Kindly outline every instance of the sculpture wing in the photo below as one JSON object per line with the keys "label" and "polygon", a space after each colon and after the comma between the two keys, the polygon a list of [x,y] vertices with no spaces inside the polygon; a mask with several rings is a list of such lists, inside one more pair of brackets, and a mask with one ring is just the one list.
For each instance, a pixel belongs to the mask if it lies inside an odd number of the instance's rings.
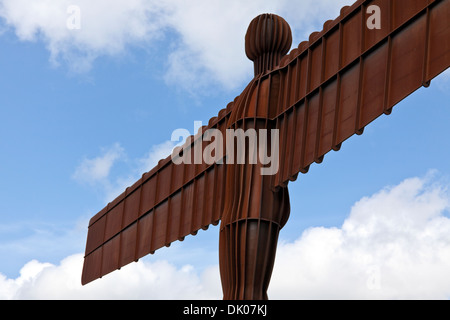
{"label": "sculpture wing", "polygon": [[[172,241],[183,240],[186,235],[196,234],[199,229],[206,229],[211,224],[217,224],[220,220],[224,205],[223,200],[226,165],[216,163],[209,165],[202,161],[202,164],[174,164],[170,156],[160,161],[157,166],[150,171],[142,175],[140,179],[98,213],[90,220],[89,224],[82,278],[83,285],[103,276],[164,246],[169,246]],[[213,128],[225,132],[226,126],[233,104],[231,102],[227,108],[220,111],[218,117],[212,118],[207,126],[200,129],[198,139],[203,134],[204,130]],[[194,140],[187,139],[186,144],[194,145]],[[188,148],[193,153],[195,148]]]}
{"label": "sculpture wing", "polygon": [[[333,149],[338,151],[342,142],[354,134],[362,134],[364,127],[381,115],[390,113],[393,106],[422,86],[428,86],[431,80],[450,66],[450,0],[433,1],[423,0],[379,0],[377,1],[358,1],[352,6],[341,9],[341,15],[336,20],[325,23],[323,32],[312,34],[308,43],[302,43],[281,61],[279,68],[268,74],[269,80],[277,82],[274,88],[279,88],[277,116],[273,118],[280,133],[280,166],[278,172],[274,177],[274,186],[284,186],[290,181],[295,180],[299,172],[306,173],[313,162],[320,163],[326,153]],[[368,17],[367,8],[369,4],[380,7],[381,29],[369,29],[366,25]]]}

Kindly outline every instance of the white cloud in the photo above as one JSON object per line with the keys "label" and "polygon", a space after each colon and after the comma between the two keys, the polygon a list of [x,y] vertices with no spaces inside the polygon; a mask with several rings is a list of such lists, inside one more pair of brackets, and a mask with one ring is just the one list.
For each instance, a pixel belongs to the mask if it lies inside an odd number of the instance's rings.
{"label": "white cloud", "polygon": [[115,180],[109,179],[104,183],[102,185],[105,195],[105,199],[107,202],[111,201],[123,192],[128,187],[134,184],[140,178],[142,174],[149,171],[158,164],[158,160],[164,159],[171,154],[172,150],[176,143],[169,140],[153,146],[149,149],[151,150],[141,158],[136,159],[132,161],[132,167],[130,172],[125,175],[119,175]]}
{"label": "white cloud", "polygon": [[[159,160],[164,159],[170,155],[176,143],[169,140],[153,146],[152,146],[147,154],[140,158],[130,161],[127,157],[125,150],[117,142],[108,148],[102,148],[102,155],[92,158],[84,158],[71,177],[79,183],[86,183],[100,192],[104,197],[107,203],[122,193],[126,187],[130,186],[138,180],[143,173],[147,172],[157,165]],[[111,174],[111,170],[119,161],[128,162],[132,167],[128,173],[124,174]]]}
{"label": "white cloud", "polygon": [[173,149],[176,145],[176,142],[169,140],[159,144],[155,145],[151,147],[149,152],[142,158],[138,160],[140,166],[138,170],[141,174],[149,171],[158,164],[159,160],[167,158],[167,156],[171,155]]}
{"label": "white cloud", "polygon": [[241,1],[235,0],[219,1],[197,0],[187,2],[175,0],[164,1],[167,15],[164,20],[171,29],[176,31],[180,39],[175,45],[168,58],[168,68],[165,79],[168,83],[180,85],[185,89],[189,90],[202,88],[213,81],[223,86],[227,89],[235,89],[240,87],[253,76],[253,65],[246,57],[244,47],[244,37],[251,20],[259,14],[268,12],[279,14],[287,20],[294,32],[293,48],[300,42],[308,39],[310,33],[321,29],[324,22],[328,19],[335,19],[339,14],[340,8],[346,4],[353,4],[353,0],[322,0],[272,1],[268,0],[258,1]]}
{"label": "white cloud", "polygon": [[[155,48],[159,51],[168,52],[166,70],[166,81],[189,90],[196,90],[213,81],[227,89],[239,88],[252,74],[252,66],[245,56],[244,47],[244,36],[249,23],[257,15],[266,12],[273,12],[285,17],[294,31],[294,47],[302,40],[307,40],[310,32],[321,29],[324,20],[337,18],[340,8],[346,4],[352,4],[354,0],[250,1],[225,0],[212,2],[207,0],[183,1],[176,0],[160,1],[132,0],[128,1],[114,0],[35,0],[31,2],[26,0],[0,0],[0,14],[6,25],[12,28],[21,41],[42,41],[50,52],[50,60],[56,65],[64,61],[72,71],[84,72],[88,71],[96,59],[103,56],[121,56],[129,47],[138,46]],[[67,26],[67,20],[71,16],[66,10],[71,4],[80,7],[81,29],[70,30]],[[175,32],[176,39],[170,38],[171,43],[158,41],[169,35],[168,31]],[[156,45],[165,45],[163,49]]]}
{"label": "white cloud", "polygon": [[[6,24],[14,28],[16,34],[20,40],[29,41],[42,40],[50,51],[52,63],[58,64],[61,60],[67,61],[69,66],[73,71],[84,72],[90,69],[91,65],[96,58],[101,56],[121,54],[127,45],[140,44],[152,40],[159,35],[158,26],[158,13],[152,2],[141,0],[122,1],[118,0],[98,0],[94,1],[82,0],[0,0],[0,16],[4,18]],[[67,20],[72,16],[68,9],[72,5],[78,6],[80,10],[81,29],[67,29]]]}
{"label": "white cloud", "polygon": [[397,186],[385,189],[370,197],[364,198],[354,205],[349,216],[340,228],[312,228],[304,232],[301,238],[294,243],[281,244],[279,252],[271,288],[272,296],[283,298],[378,299],[446,299],[450,297],[450,220],[448,216],[450,201],[448,190],[442,186],[428,183],[425,179],[414,178],[406,180]]}
{"label": "white cloud", "polygon": [[66,258],[58,265],[40,263],[34,260],[26,264],[22,269],[17,279],[7,279],[0,274],[0,299],[219,299],[217,290],[218,286],[218,271],[213,268],[205,270],[203,274],[199,276],[191,266],[186,265],[178,269],[166,261],[142,262],[134,263],[124,267],[119,271],[106,276],[100,280],[81,287],[81,273],[83,261],[83,254],[76,254]]}
{"label": "white cloud", "polygon": [[107,179],[114,164],[118,160],[124,155],[124,151],[120,144],[116,143],[111,147],[103,150],[103,155],[96,157],[92,159],[85,158],[81,163],[76,169],[72,177],[76,180],[80,182],[86,182],[90,184],[93,184],[104,181]]}
{"label": "white cloud", "polygon": [[[353,206],[349,215],[341,227],[330,228],[318,227],[307,229],[299,239],[291,243],[280,243],[268,296],[273,299],[448,299],[450,295],[450,220],[448,216],[450,205],[450,197],[447,184],[442,183],[432,177],[407,179],[398,185],[384,189],[374,195],[362,199]],[[64,259],[58,266],[32,261],[25,265],[17,279],[8,279],[0,274],[0,298],[9,299],[221,299],[221,293],[218,266],[214,265],[200,272],[187,261],[183,267],[177,267],[166,261],[149,262],[142,259],[83,287],[80,283],[83,255],[77,254]]]}
{"label": "white cloud", "polygon": [[[76,220],[64,222],[59,221],[48,222],[42,221],[42,217],[38,216],[34,218],[10,222],[0,221],[0,258],[0,271],[10,276],[16,275],[22,265],[31,259],[34,259],[54,263],[58,261],[69,253],[79,252],[80,248],[84,248],[85,244],[88,222],[92,215],[92,211],[86,211]],[[60,212],[60,216],[64,216],[68,214],[64,210]]]}

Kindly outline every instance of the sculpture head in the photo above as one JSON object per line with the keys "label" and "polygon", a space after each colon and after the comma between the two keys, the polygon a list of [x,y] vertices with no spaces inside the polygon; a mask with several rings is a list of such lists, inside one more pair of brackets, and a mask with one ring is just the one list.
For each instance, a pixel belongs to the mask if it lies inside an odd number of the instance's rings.
{"label": "sculpture head", "polygon": [[255,76],[270,70],[279,64],[282,57],[288,53],[292,43],[292,36],[289,24],[282,18],[274,14],[262,14],[252,20],[248,28],[245,38],[245,49],[247,57],[254,62]]}

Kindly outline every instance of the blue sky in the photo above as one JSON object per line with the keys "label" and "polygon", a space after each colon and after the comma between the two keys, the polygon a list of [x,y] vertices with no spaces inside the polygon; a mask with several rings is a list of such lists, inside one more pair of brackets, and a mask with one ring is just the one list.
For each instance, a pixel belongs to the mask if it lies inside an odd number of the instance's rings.
{"label": "blue sky", "polygon": [[[36,1],[34,7],[23,1],[0,0],[0,258],[0,298],[19,298],[66,297],[145,298],[181,298],[194,296],[220,298],[217,267],[218,228],[214,227],[145,259],[142,263],[96,281],[104,283],[71,290],[53,283],[47,291],[35,281],[71,270],[75,284],[79,285],[80,259],[84,250],[88,220],[169,151],[171,132],[180,127],[193,132],[194,120],[205,123],[238,94],[252,78],[252,63],[244,56],[243,37],[250,20],[259,13],[274,12],[284,16],[294,30],[294,45],[305,39],[310,32],[321,29],[321,23],[338,15],[340,7],[354,1],[294,1],[296,10],[291,2],[248,2],[236,13],[237,1],[218,2],[194,1],[189,5],[171,0],[162,5],[152,1],[109,2],[63,1],[56,3]],[[379,118],[366,129],[364,135],[352,138],[344,143],[341,151],[328,154],[322,164],[312,166],[309,173],[290,184],[291,218],[280,234],[280,258],[276,264],[272,283],[274,297],[285,298],[282,292],[294,297],[345,297],[349,289],[363,297],[449,297],[450,283],[441,279],[449,276],[450,256],[449,220],[450,152],[450,76],[448,72],[433,81],[430,88],[422,88],[395,107],[392,115]],[[348,266],[340,257],[338,270],[358,270],[363,275],[350,286],[328,269],[289,286],[281,271],[312,259],[322,266],[333,265],[337,253],[352,260]],[[149,273],[167,272],[168,282],[145,279],[151,288],[159,288],[160,295],[142,290],[142,295],[125,295],[137,289],[132,287],[121,296],[112,294],[110,288],[132,273],[138,278],[141,271],[141,267]],[[70,3],[81,7],[81,29],[69,31],[53,22],[68,19],[65,9]],[[434,265],[421,263],[420,254],[437,248]],[[387,246],[401,249],[400,259],[395,250],[387,257],[380,253],[387,238],[391,239]],[[345,244],[330,253],[327,241],[337,236]],[[182,284],[172,296],[164,287],[172,280]],[[408,273],[411,261],[418,261],[418,268]],[[362,245],[362,238],[371,243],[354,251],[353,246]],[[288,255],[299,248],[307,248],[296,256]],[[406,285],[408,281],[415,285],[417,295]],[[409,277],[398,285],[399,273]],[[313,249],[313,254],[305,258],[302,254]],[[404,252],[417,252],[406,258]],[[313,268],[301,270],[307,275]]]}

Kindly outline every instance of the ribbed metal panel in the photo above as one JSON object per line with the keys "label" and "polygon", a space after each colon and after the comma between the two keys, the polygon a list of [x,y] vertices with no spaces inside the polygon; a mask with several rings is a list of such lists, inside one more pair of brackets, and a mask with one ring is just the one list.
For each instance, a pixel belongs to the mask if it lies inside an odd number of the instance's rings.
{"label": "ribbed metal panel", "polygon": [[[342,143],[354,134],[363,134],[364,127],[383,114],[389,114],[395,105],[422,86],[428,86],[431,80],[450,66],[450,1],[406,0],[380,1],[359,1],[350,8],[344,8],[340,17],[334,21],[327,22],[322,32],[311,35],[309,43],[303,43],[289,55],[283,58],[279,68],[272,71],[268,77],[278,72],[281,81],[280,92],[283,99],[278,106],[286,108],[275,117],[280,133],[281,158],[280,169],[274,179],[274,186],[285,186],[288,182],[296,179],[299,172],[306,173],[313,162],[321,163],[326,153],[332,150],[339,150]],[[366,28],[367,14],[367,7],[373,4],[379,5],[382,13],[382,29],[371,29]],[[298,79],[291,78],[294,73]]]}
{"label": "ribbed metal panel", "polygon": [[[188,234],[196,234],[199,229],[207,229],[210,224],[218,225],[223,207],[223,198],[226,166],[218,164],[207,165],[203,164],[190,164],[174,165],[170,156],[163,160],[152,170],[142,175],[141,179],[110,203],[90,220],[87,239],[82,281],[85,284],[115,270],[148,254],[177,240],[183,240]],[[221,110],[218,117],[211,119],[209,125],[201,128],[202,132],[207,129],[212,128],[223,130],[224,135],[231,108],[229,105],[229,110],[225,109]],[[194,140],[192,140],[191,156],[194,157]]]}

